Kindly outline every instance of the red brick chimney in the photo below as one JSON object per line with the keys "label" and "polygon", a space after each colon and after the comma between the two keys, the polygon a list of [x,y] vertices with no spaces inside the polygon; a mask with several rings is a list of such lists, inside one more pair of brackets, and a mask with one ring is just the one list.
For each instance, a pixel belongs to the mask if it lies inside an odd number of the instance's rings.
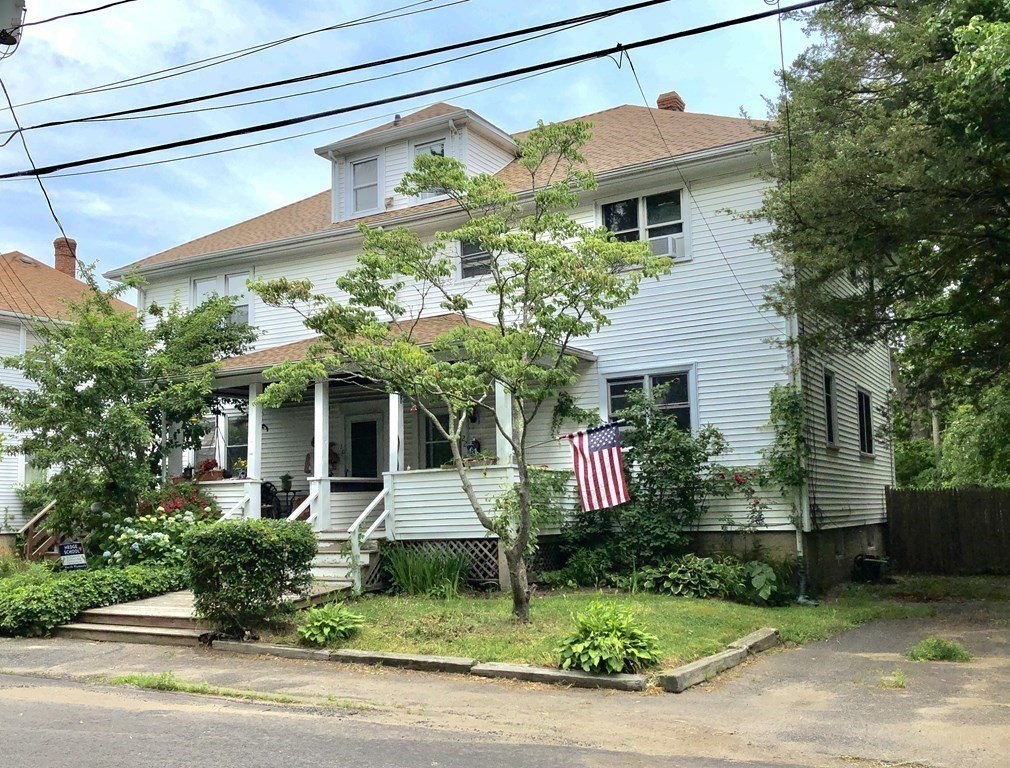
{"label": "red brick chimney", "polygon": [[661,94],[657,99],[657,108],[665,110],[681,112],[685,112],[685,102],[675,90]]}
{"label": "red brick chimney", "polygon": [[54,240],[55,269],[76,279],[77,264],[76,255],[77,242],[74,239],[61,237]]}

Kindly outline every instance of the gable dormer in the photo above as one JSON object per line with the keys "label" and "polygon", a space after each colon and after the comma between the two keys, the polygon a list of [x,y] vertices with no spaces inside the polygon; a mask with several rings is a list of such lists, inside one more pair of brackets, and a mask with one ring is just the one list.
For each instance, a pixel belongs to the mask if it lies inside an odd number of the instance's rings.
{"label": "gable dormer", "polygon": [[415,157],[421,152],[456,158],[465,165],[468,174],[497,173],[516,157],[515,143],[511,136],[473,112],[443,102],[403,117],[397,116],[388,123],[314,150],[331,162],[333,222],[347,221],[424,203],[441,197],[436,193],[429,193],[417,198],[407,197],[394,192],[406,172],[413,167]]}

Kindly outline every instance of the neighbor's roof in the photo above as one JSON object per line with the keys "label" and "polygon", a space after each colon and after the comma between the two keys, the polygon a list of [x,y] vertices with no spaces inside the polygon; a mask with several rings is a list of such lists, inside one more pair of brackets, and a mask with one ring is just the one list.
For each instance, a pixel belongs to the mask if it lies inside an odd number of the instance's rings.
{"label": "neighbor's roof", "polygon": [[[313,337],[225,359],[220,365],[218,374],[224,374],[263,370],[284,362],[304,360],[321,337]],[[408,331],[415,342],[422,346],[430,345],[441,335],[467,323],[472,327],[490,329],[496,327],[489,323],[472,318],[464,318],[460,313],[448,313],[435,316],[424,317],[402,324],[405,331]],[[574,356],[586,359],[594,359],[592,353],[570,347],[569,352]]]}
{"label": "neighbor's roof", "polygon": [[[598,174],[644,163],[749,141],[762,136],[760,123],[747,119],[624,105],[577,118],[593,123],[592,138],[582,149],[589,169]],[[146,258],[114,272],[119,274],[133,268],[142,269],[198,256],[349,228],[362,224],[377,224],[402,217],[453,208],[453,201],[437,201],[339,222],[332,222],[331,194],[328,190],[321,193]],[[496,175],[517,191],[529,185],[529,178],[517,162],[512,162]],[[402,125],[457,111],[453,105],[441,103],[401,118]],[[375,133],[393,127],[391,122],[357,135]],[[515,135],[520,139],[527,131]]]}
{"label": "neighbor's roof", "polygon": [[[49,266],[18,251],[13,251],[5,254],[0,254],[0,311],[38,318],[65,319],[67,312],[66,301],[81,301],[91,289],[87,284]],[[120,300],[114,300],[114,305],[123,312],[135,312],[134,307]]]}

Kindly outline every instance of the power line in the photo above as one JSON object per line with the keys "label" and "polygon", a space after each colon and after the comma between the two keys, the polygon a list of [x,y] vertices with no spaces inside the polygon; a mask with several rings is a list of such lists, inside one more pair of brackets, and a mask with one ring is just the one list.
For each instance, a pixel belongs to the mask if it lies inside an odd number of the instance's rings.
{"label": "power line", "polygon": [[325,78],[425,57],[549,30],[604,19],[648,7],[667,3],[672,0],[642,0],[636,3],[525,28],[399,55],[329,70],[177,100],[92,115],[87,117],[50,121],[26,127],[25,131],[132,115],[196,103],[209,100]]}
{"label": "power line", "polygon": [[67,18],[85,15],[134,2],[137,0],[119,0],[100,6],[59,15],[45,19],[23,23],[21,27],[35,26],[52,22]]}
{"label": "power line", "polygon": [[637,41],[626,45],[621,44],[572,56],[492,74],[348,106],[212,134],[78,160],[59,163],[35,169],[0,174],[0,179],[31,175],[46,175],[62,170],[177,148],[290,126],[341,114],[345,114],[412,98],[430,95],[452,89],[487,83],[557,67],[596,59],[626,51],[718,30],[825,4],[831,0],[808,0],[793,5],[749,15]]}
{"label": "power line", "polygon": [[[49,178],[64,178],[91,175],[168,164],[184,160],[206,157],[268,145],[333,131],[342,128],[371,123],[395,116],[394,111],[381,115],[322,128],[278,138],[206,152],[147,162],[86,171],[51,174]],[[484,92],[558,71],[574,65],[566,65],[552,69],[546,70],[492,85],[487,87],[461,93],[456,96],[466,96]],[[26,176],[5,180],[10,181],[28,180]],[[431,106],[436,102],[417,107],[421,109]]]}
{"label": "power line", "polygon": [[[437,10],[471,1],[469,0],[455,0],[430,8],[415,9],[417,6],[430,4],[434,0],[420,0],[412,3],[354,19],[269,41],[143,74],[70,92],[18,103],[17,107],[28,106],[74,96],[100,93],[148,84],[195,72],[232,61],[306,37],[323,32],[382,22]],[[416,10],[401,13],[411,8]]]}
{"label": "power line", "polygon": [[[48,206],[49,211],[59,230],[64,240],[68,240],[66,233],[55,211],[52,203],[41,177],[36,173],[36,178]],[[53,319],[38,301],[17,274],[11,266],[8,271],[20,285],[26,297],[30,300],[34,300],[42,313],[49,321],[53,323]],[[11,105],[11,114],[15,124],[19,126],[18,118],[13,108],[11,99],[4,82],[0,77],[0,88],[8,105]],[[19,134],[26,155],[30,165],[35,169],[35,164],[23,134]]]}
{"label": "power line", "polygon": [[[88,122],[121,121],[151,119],[189,114],[194,114],[273,102],[324,92],[332,91],[363,84],[376,82],[443,66],[526,43],[592,23],[598,19],[590,19],[523,38],[458,56],[403,70],[310,90],[236,103],[153,114],[141,114],[94,119]],[[670,0],[658,0],[663,3]]]}
{"label": "power line", "polygon": [[697,212],[702,220],[711,238],[743,296],[763,321],[778,332],[783,331],[780,327],[770,321],[762,310],[752,299],[733,267],[702,208],[698,203],[691,190],[686,178],[657,121],[653,110],[649,107],[649,103],[630,54],[625,51],[631,72],[659,137],[667,151],[669,157],[681,180],[684,189],[691,203],[691,210]]}

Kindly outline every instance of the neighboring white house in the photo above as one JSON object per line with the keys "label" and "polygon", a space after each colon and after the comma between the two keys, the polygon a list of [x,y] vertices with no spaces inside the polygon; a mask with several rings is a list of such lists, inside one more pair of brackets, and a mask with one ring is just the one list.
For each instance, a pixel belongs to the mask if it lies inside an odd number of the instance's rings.
{"label": "neighboring white house", "polygon": [[[21,355],[37,341],[33,328],[40,322],[60,321],[66,318],[66,301],[80,301],[89,289],[87,284],[77,279],[76,241],[59,238],[54,243],[54,268],[17,251],[0,255],[0,358]],[[32,467],[30,457],[7,451],[19,445],[19,437],[9,426],[0,422],[4,450],[0,457],[0,524],[18,528],[25,521],[17,488],[40,476]],[[19,371],[0,365],[0,384],[26,389],[29,385]],[[118,301],[125,312],[134,308]]]}
{"label": "neighboring white house", "polygon": [[[639,295],[612,315],[613,323],[596,336],[579,341],[582,375],[573,393],[581,404],[607,415],[619,408],[626,391],[672,381],[668,405],[691,430],[710,423],[720,428],[732,447],[728,465],[756,465],[769,441],[769,389],[794,380],[806,391],[813,441],[809,494],[772,504],[762,530],[767,547],[790,553],[804,552],[823,573],[847,568],[853,554],[877,542],[884,517],[884,488],[893,481],[892,455],[872,438],[891,378],[886,349],[799,365],[783,342],[798,324],[762,308],[763,290],[780,278],[774,259],[752,243],[767,227],[740,217],[760,204],[766,185],[759,172],[769,161],[768,136],[746,119],[689,113],[677,93],[660,95],[656,109],[625,105],[581,117],[594,125],[592,138],[583,151],[600,187],[584,195],[575,216],[582,224],[607,226],[627,238],[647,239],[676,265],[662,280],[643,282]],[[441,103],[315,150],[329,166],[331,186],[324,192],[110,272],[110,279],[139,271],[148,282],[138,304],[166,303],[177,297],[194,305],[213,292],[239,296],[240,310],[261,333],[252,352],[225,362],[218,376],[220,390],[251,400],[263,388],[265,367],[305,355],[310,335],[296,312],[267,306],[245,289],[248,278],[308,278],[319,291],[340,299],[334,280],[355,265],[362,238],[357,225],[408,226],[423,235],[459,225],[462,216],[452,202],[436,196],[410,200],[392,191],[420,152],[459,158],[471,174],[492,173],[519,190],[514,137],[467,109]],[[384,512],[381,531],[391,539],[452,542],[485,551],[486,535],[464,498],[454,471],[441,469],[448,448],[408,403],[344,381],[318,383],[302,402],[271,411],[252,405],[247,414],[222,415],[204,452],[230,467],[236,458],[247,458],[249,480],[225,480],[213,486],[224,506],[235,514],[258,515],[264,480],[278,486],[281,475],[292,474],[294,493],[282,499],[285,512],[304,498],[320,534],[343,535],[368,507],[361,532]],[[478,419],[465,437],[502,461],[477,475],[480,491],[492,496],[510,482],[514,472],[491,424]],[[716,546],[729,518],[743,520],[744,503],[716,503],[698,528],[704,544]],[[551,440],[548,415],[540,425],[532,461],[560,468],[571,465],[566,444]],[[459,289],[472,288],[482,280],[481,255],[459,248]],[[455,319],[429,310],[418,334],[436,334]],[[177,471],[201,456],[177,457]],[[470,314],[481,317],[480,299]]]}

